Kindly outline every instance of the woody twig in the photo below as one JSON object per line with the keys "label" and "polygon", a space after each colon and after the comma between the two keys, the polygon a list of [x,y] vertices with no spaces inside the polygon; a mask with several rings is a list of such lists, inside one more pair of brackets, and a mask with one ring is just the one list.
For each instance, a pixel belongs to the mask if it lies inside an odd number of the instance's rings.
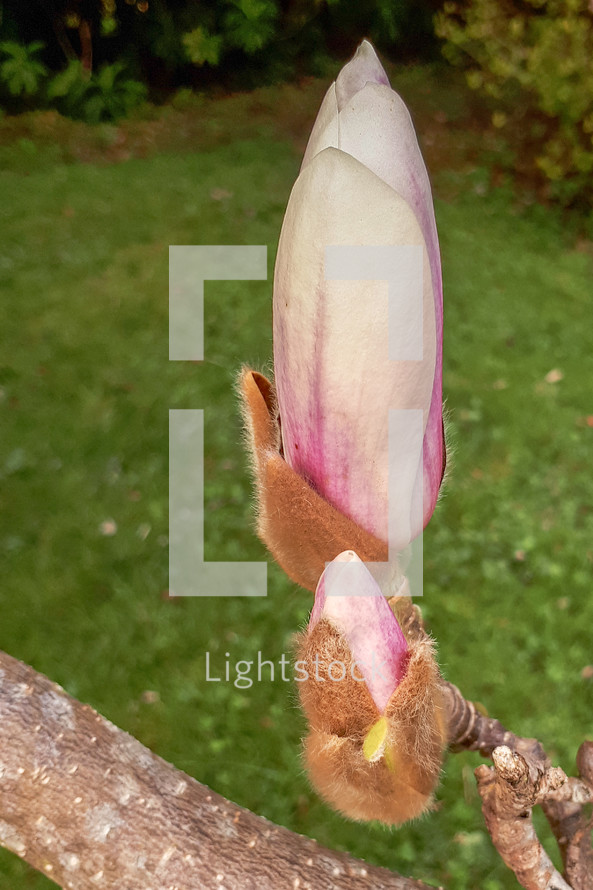
{"label": "woody twig", "polygon": [[[486,826],[500,855],[526,890],[593,890],[593,849],[591,843],[591,820],[586,816],[584,807],[593,801],[593,742],[584,742],[576,756],[580,778],[568,777],[559,767],[553,767],[541,743],[534,739],[521,738],[506,730],[499,721],[481,714],[473,703],[466,701],[456,686],[446,683],[446,698],[449,720],[449,744],[452,751],[474,750],[493,760],[493,766],[482,765],[475,770]],[[536,833],[532,819],[532,809],[538,805],[542,807],[557,841],[564,863],[564,875],[560,875],[545,851]]]}

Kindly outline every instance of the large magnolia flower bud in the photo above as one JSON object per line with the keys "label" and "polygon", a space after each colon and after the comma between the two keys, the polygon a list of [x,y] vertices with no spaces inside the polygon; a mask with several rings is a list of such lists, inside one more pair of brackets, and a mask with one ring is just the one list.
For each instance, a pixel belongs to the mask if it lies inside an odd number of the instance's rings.
{"label": "large magnolia flower bud", "polygon": [[[439,250],[429,181],[408,111],[401,99],[392,89],[371,45],[365,40],[327,93],[314,126],[299,175],[291,193],[279,243],[274,282],[274,365],[284,456],[288,463],[336,508],[381,540],[388,540],[389,452],[388,443],[389,409],[421,409],[423,437],[392,443],[408,479],[396,479],[403,530],[397,543],[401,549],[422,531],[434,510],[443,473],[444,448],[442,424],[442,294]],[[326,250],[334,246],[420,248],[423,281],[419,291],[411,286],[390,316],[386,280],[349,280],[349,267],[337,280],[329,280]],[[421,328],[421,351],[415,359],[394,361],[389,352],[391,329],[400,329],[403,342],[412,338],[416,320]],[[408,268],[402,253],[392,274],[407,282]],[[364,273],[364,278],[384,279],[384,271]],[[422,498],[421,510],[413,509],[416,499]]]}
{"label": "large magnolia flower bud", "polygon": [[[387,560],[389,532],[390,448],[396,448],[402,470],[395,473],[398,496],[393,501],[401,522],[395,549],[401,549],[419,534],[434,510],[445,463],[442,416],[442,294],[439,249],[428,178],[408,112],[399,96],[393,91],[371,45],[364,41],[353,60],[345,66],[325,97],[311,135],[300,174],[290,196],[279,244],[274,283],[274,343],[275,389],[262,375],[244,371],[241,385],[252,442],[259,497],[259,533],[278,562],[294,580],[314,591],[325,565],[344,549],[353,548],[366,562]],[[422,270],[421,290],[412,290],[395,318],[390,317],[387,285],[382,272],[365,280],[328,280],[325,264],[327,247],[413,248],[420,251]],[[410,317],[421,322],[421,357],[394,362],[389,355],[390,324],[402,329],[404,340]],[[389,443],[389,412],[412,409],[421,415],[421,435]]]}

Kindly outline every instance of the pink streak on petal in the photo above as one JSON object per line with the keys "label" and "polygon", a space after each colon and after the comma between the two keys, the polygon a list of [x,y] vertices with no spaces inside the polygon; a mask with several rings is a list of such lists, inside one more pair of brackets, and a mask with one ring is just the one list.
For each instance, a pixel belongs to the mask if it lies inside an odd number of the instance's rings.
{"label": "pink streak on petal", "polygon": [[424,442],[424,526],[428,523],[436,504],[441,481],[444,446],[442,428],[442,357],[443,311],[442,278],[439,245],[430,184],[410,115],[401,98],[390,88],[369,83],[366,87],[352,96],[347,105],[342,106],[339,116],[339,148],[356,158],[400,194],[412,208],[418,219],[425,239],[430,264],[435,308],[437,355],[432,395]]}
{"label": "pink streak on petal", "polygon": [[[428,419],[423,442],[423,491],[424,513],[424,527],[428,524],[436,506],[443,475],[443,463],[445,455],[445,444],[443,432],[442,401],[442,304],[441,302],[440,325],[441,336],[437,340],[437,349],[435,375],[431,402]],[[439,330],[439,316],[437,310],[437,333]]]}
{"label": "pink streak on petal", "polygon": [[[380,282],[356,282],[326,281],[324,271],[324,253],[326,244],[423,244],[423,238],[416,216],[400,195],[350,155],[331,148],[321,152],[299,176],[287,209],[277,256],[274,287],[274,361],[285,458],[297,473],[308,479],[324,498],[372,533],[387,541],[388,408],[423,407],[428,417],[435,372],[434,304],[427,258],[423,300],[426,343],[423,362],[391,362],[388,356],[388,297]],[[412,531],[417,536],[423,523]],[[417,467],[423,463],[418,452]]]}
{"label": "pink streak on petal", "polygon": [[[427,524],[435,508],[441,480],[444,451],[442,428],[442,344],[443,310],[440,257],[430,184],[410,116],[402,100],[390,87],[384,71],[371,45],[365,40],[351,61],[342,70],[326,95],[313,129],[301,169],[310,166],[329,145],[353,157],[400,195],[413,210],[424,236],[430,268],[434,306],[433,324],[424,336],[433,338],[431,343],[425,340],[425,355],[436,353],[431,388],[422,398],[426,421],[422,462],[416,481],[417,490],[423,489],[423,525]],[[295,374],[294,359],[289,359],[291,374],[287,375],[288,365],[282,359],[284,337],[295,339],[295,322],[285,324],[275,295],[275,362],[280,405],[296,447],[285,441],[285,456],[297,472],[308,478],[321,493],[371,531],[385,538],[381,483],[370,468],[381,466],[381,432],[376,438],[378,463],[365,459],[366,471],[352,474],[357,462],[350,449],[357,444],[359,429],[373,429],[376,425],[366,397],[357,407],[358,419],[343,436],[337,423],[328,423],[326,410],[340,411],[340,397],[332,400],[328,384],[332,387],[332,366],[338,372],[345,362],[328,361],[327,352],[316,343],[315,353],[300,363],[300,373]],[[323,322],[332,321],[322,310],[326,287],[318,285],[297,289],[305,303],[314,293],[319,302],[312,330],[320,341],[327,341],[334,330],[334,323],[328,328]],[[307,391],[309,410],[298,409],[293,419],[285,397],[296,385],[301,384]],[[292,263],[291,278],[299,275],[299,268],[317,266],[314,247],[310,255]],[[354,368],[351,376],[343,369],[344,383],[351,379],[353,394],[360,390]],[[310,311],[302,314],[301,331],[313,320]],[[350,343],[344,338],[342,345],[346,357]],[[319,211],[325,217],[327,204],[322,202]],[[390,369],[388,379],[392,378],[396,370]],[[297,347],[289,344],[289,354]]]}
{"label": "pink streak on petal", "polygon": [[309,624],[309,633],[323,616],[345,637],[359,673],[363,675],[370,693],[379,711],[383,712],[391,696],[407,672],[408,646],[399,624],[376,582],[364,564],[353,551],[345,551],[329,564],[320,579],[315,596],[315,601]]}

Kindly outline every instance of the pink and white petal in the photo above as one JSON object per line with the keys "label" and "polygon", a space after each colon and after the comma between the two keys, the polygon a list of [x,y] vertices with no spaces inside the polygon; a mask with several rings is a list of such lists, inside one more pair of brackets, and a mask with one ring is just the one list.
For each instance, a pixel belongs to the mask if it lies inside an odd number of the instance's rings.
{"label": "pink and white petal", "polygon": [[384,710],[392,694],[405,675],[408,657],[408,645],[399,624],[376,582],[365,565],[353,551],[345,551],[334,559],[327,567],[320,579],[315,596],[315,601],[309,624],[309,632],[313,629],[321,618],[327,619],[345,638],[357,670],[364,678],[368,689],[380,713]]}
{"label": "pink and white petal", "polygon": [[370,84],[355,95],[339,114],[339,148],[355,157],[398,192],[414,210],[420,223],[428,251],[435,303],[436,337],[437,349],[436,370],[425,439],[424,464],[424,512],[426,525],[434,509],[441,481],[444,450],[442,426],[442,359],[443,303],[440,253],[430,183],[409,112],[401,99],[393,90]]}
{"label": "pink and white petal", "polygon": [[[290,198],[281,235],[274,284],[274,334],[276,383],[282,414],[282,432],[285,457],[295,471],[306,478],[333,505],[375,535],[388,540],[388,409],[423,408],[426,427],[435,377],[436,345],[436,318],[428,255],[422,232],[412,209],[394,190],[348,154],[329,148],[318,155],[299,176]],[[423,311],[423,361],[395,362],[389,360],[387,283],[379,281],[327,281],[324,274],[325,247],[339,245],[422,245],[424,258]],[[414,457],[418,471],[422,465],[422,448]],[[411,503],[399,505],[400,512],[411,511]],[[422,474],[411,472],[413,481]],[[412,537],[422,530],[415,527]]]}
{"label": "pink and white petal", "polygon": [[446,446],[444,441],[442,395],[442,339],[438,339],[437,346],[436,369],[431,403],[423,443],[423,497],[424,527],[428,523],[435,509],[443,476]]}
{"label": "pink and white petal", "polygon": [[339,139],[337,147],[356,158],[400,194],[412,208],[419,220],[429,253],[434,290],[442,305],[440,256],[430,183],[409,112],[400,96],[387,86],[370,83],[352,97],[342,108],[339,114]]}

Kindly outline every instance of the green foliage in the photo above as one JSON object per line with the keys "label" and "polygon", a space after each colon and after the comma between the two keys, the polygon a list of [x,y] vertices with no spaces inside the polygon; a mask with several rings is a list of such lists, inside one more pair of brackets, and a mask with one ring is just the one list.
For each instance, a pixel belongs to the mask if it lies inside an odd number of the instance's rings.
{"label": "green foliage", "polygon": [[578,201],[590,204],[593,193],[593,16],[588,0],[472,0],[472,2],[447,2],[437,18],[437,33],[446,40],[444,53],[451,62],[467,66],[468,83],[493,99],[496,107],[493,118],[494,125],[508,132],[519,153],[529,152],[540,175],[547,179],[549,195],[567,204]]}
{"label": "green foliage", "polygon": [[376,0],[363,4],[354,4],[349,0],[319,0],[315,2],[284,4],[277,0],[218,0],[200,5],[196,26],[183,34],[182,40],[189,60],[196,66],[208,65],[222,68],[237,64],[237,52],[242,53],[245,59],[242,64],[248,66],[254,56],[262,68],[273,68],[279,58],[299,57],[314,65],[320,51],[337,48],[342,53],[345,45],[355,48],[363,35],[371,37],[379,47],[405,55],[412,50],[429,54],[433,36],[432,17],[434,3],[429,0],[420,4],[406,0],[394,4],[391,0]]}
{"label": "green foliage", "polygon": [[115,120],[125,116],[146,98],[146,87],[141,83],[128,77],[125,71],[125,66],[119,62],[101,67],[98,72],[89,77],[78,61],[72,60],[66,69],[53,77],[49,83],[47,91],[48,98],[65,114],[71,117],[83,119],[88,123],[96,123]]}
{"label": "green foliage", "polygon": [[276,31],[276,23],[279,17],[279,8],[277,3],[270,0],[230,0],[224,19],[224,26],[229,45],[244,50],[248,55],[262,50],[274,36]]}
{"label": "green foliage", "polygon": [[86,93],[89,85],[89,76],[84,71],[81,64],[78,60],[71,60],[65,69],[52,77],[48,84],[47,95],[51,103],[55,103],[62,112],[69,116],[76,116],[76,111],[81,108]]}
{"label": "green foliage", "polygon": [[200,25],[182,36],[182,40],[187,52],[187,56],[191,63],[198,66],[206,64],[217,67],[226,53],[235,49],[242,50],[247,56],[252,55],[264,49],[276,35],[276,23],[279,13],[276,0],[229,0],[216,20],[217,33],[212,33],[205,25]]}
{"label": "green foliage", "polygon": [[183,35],[182,40],[183,44],[186,49],[188,57],[192,64],[199,66],[206,64],[213,66],[217,66],[219,64],[223,40],[222,36],[209,33],[204,27],[200,26]]}
{"label": "green foliage", "polygon": [[82,119],[89,123],[116,120],[127,115],[147,97],[147,89],[144,84],[130,77],[123,62],[104,65],[90,75],[77,59],[70,60],[65,69],[53,75],[38,57],[45,45],[38,41],[25,45],[10,41],[0,42],[0,82],[12,98],[37,107],[50,104],[67,116]]}
{"label": "green foliage", "polygon": [[28,4],[15,0],[4,0],[2,8],[7,10],[5,32],[22,44],[36,36],[47,45],[47,62],[53,72],[80,51],[80,27],[83,22],[92,42],[94,66],[121,60],[132,72],[141,72],[153,96],[159,100],[182,86],[203,87],[217,82],[234,91],[288,79],[296,75],[321,74],[332,57],[344,59],[353,52],[363,36],[371,37],[381,52],[403,59],[434,57],[436,42],[431,21],[434,10],[443,0],[372,0],[362,3],[345,0],[192,0],[95,0],[82,4],[64,0],[43,4],[45,15],[32,16]]}
{"label": "green foliage", "polygon": [[29,99],[39,94],[48,72],[47,66],[37,57],[44,47],[42,42],[36,41],[23,45],[13,41],[5,41],[0,44],[0,56],[2,60],[0,64],[0,82],[6,87],[11,97]]}
{"label": "green foliage", "polygon": [[348,36],[354,43],[359,42],[362,36],[368,37],[379,48],[402,59],[407,58],[430,58],[437,50],[432,19],[435,11],[440,5],[441,0],[424,0],[420,3],[415,0],[375,0],[365,3],[356,3],[351,0],[327,0],[329,8],[328,23],[328,30],[343,37]]}
{"label": "green foliage", "polygon": [[278,0],[227,0],[222,3],[217,3],[208,10],[202,10],[199,24],[181,37],[190,62],[196,66],[209,65],[215,67],[223,63],[230,53],[238,50],[249,57],[261,52],[278,39],[280,22],[280,6]]}

